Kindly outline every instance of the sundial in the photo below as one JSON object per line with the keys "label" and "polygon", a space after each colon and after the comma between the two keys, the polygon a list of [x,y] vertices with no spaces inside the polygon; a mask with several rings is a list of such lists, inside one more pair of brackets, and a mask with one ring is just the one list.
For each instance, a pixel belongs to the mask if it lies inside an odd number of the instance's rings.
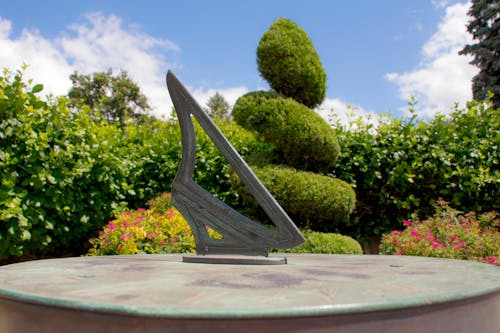
{"label": "sundial", "polygon": [[[296,246],[304,242],[304,238],[291,219],[255,175],[251,169],[217,127],[210,117],[206,114],[172,72],[167,73],[167,84],[177,115],[181,127],[182,137],[182,159],[179,170],[173,182],[172,189],[172,203],[188,221],[195,239],[197,254],[202,256],[211,255],[261,255],[267,257],[269,248],[287,248]],[[196,138],[191,116],[195,117],[207,134],[219,149],[230,165],[275,225],[275,230],[263,226],[249,219],[224,203],[195,183],[192,177],[195,168]],[[221,257],[208,257],[185,257],[184,261],[209,262],[221,262]],[[284,263],[284,261],[262,260],[241,258],[232,260],[227,258],[230,262],[265,263]],[[212,228],[222,235],[223,239],[215,239],[210,237],[206,227]]]}
{"label": "sundial", "polygon": [[[186,218],[195,236],[197,255],[187,256],[180,254],[84,257],[43,260],[0,266],[0,333],[9,332],[104,332],[108,333],[147,332],[235,332],[244,333],[291,332],[296,333],[341,332],[346,333],[369,332],[400,333],[464,332],[498,333],[500,326],[500,268],[492,265],[467,261],[419,257],[372,255],[334,255],[288,254],[286,260],[268,249],[293,247],[304,241],[301,233],[212,121],[201,109],[186,89],[173,74],[169,72],[167,80],[182,131],[183,156],[172,190],[174,204]],[[196,140],[191,116],[197,120],[274,223],[276,228],[269,228],[245,217],[210,194],[192,180]],[[223,239],[212,239],[205,230],[208,226],[223,235]]]}

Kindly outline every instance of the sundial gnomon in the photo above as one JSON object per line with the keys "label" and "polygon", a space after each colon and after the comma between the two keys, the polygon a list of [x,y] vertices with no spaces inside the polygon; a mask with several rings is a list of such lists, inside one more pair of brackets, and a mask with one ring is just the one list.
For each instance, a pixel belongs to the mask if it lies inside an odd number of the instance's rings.
{"label": "sundial gnomon", "polygon": [[[191,227],[194,237],[198,256],[223,255],[267,256],[270,248],[288,248],[296,246],[304,242],[304,237],[284,210],[261,182],[223,134],[211,118],[207,115],[173,73],[169,71],[167,75],[167,86],[175,108],[181,129],[182,139],[182,158],[180,166],[172,185],[172,202],[185,218]],[[199,185],[193,180],[196,152],[196,136],[191,116],[195,117],[203,129],[219,149],[235,172],[277,228],[271,229],[246,217],[214,196]],[[222,235],[223,239],[214,239],[208,234],[207,227],[215,230]]]}

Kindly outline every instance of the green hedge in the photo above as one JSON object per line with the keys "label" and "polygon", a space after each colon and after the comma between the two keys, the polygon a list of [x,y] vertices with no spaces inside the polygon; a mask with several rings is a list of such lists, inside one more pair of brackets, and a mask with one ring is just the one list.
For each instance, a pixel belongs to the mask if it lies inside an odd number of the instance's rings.
{"label": "green hedge", "polygon": [[[63,98],[46,102],[38,96],[43,89],[42,85],[32,85],[22,78],[22,71],[12,74],[6,71],[0,78],[0,212],[0,260],[22,256],[53,256],[84,253],[90,245],[87,240],[92,237],[114,216],[115,212],[128,208],[144,207],[147,201],[165,191],[170,191],[173,178],[177,171],[181,155],[180,129],[176,121],[164,121],[156,120],[142,124],[132,122],[122,128],[115,125],[94,122],[89,115],[93,111],[85,107],[79,110],[71,110],[67,100]],[[230,167],[210,139],[196,125],[198,150],[195,179],[203,186],[227,203],[237,207],[242,202],[229,179]],[[230,122],[223,122],[218,125],[244,157],[248,153],[254,155],[272,153],[272,145],[256,140],[253,134]]]}
{"label": "green hedge", "polygon": [[311,41],[305,32],[296,23],[284,18],[279,18],[274,22],[266,33],[262,36],[257,49],[257,58],[258,68],[261,74],[269,83],[272,88],[279,93],[291,98],[309,107],[313,108],[321,104],[325,97],[326,91],[326,74],[324,70],[319,57]]}
{"label": "green hedge", "polygon": [[236,122],[245,128],[259,133],[263,138],[276,145],[283,157],[283,163],[301,170],[308,170],[318,172],[331,170],[339,153],[340,148],[334,131],[321,116],[303,105],[289,98],[284,98],[272,92],[253,92],[240,97],[233,108],[233,117]]}
{"label": "green hedge", "polygon": [[431,216],[435,210],[433,206],[440,197],[462,211],[470,211],[483,212],[500,209],[500,170],[499,166],[500,118],[500,111],[495,109],[488,103],[471,102],[463,109],[457,107],[448,115],[439,115],[431,120],[417,121],[412,104],[409,111],[414,114],[406,119],[398,119],[387,117],[381,117],[377,128],[361,119],[353,120],[349,126],[339,123],[335,126],[342,149],[341,157],[337,160],[332,174],[355,186],[358,204],[354,216],[358,230],[342,230],[343,232],[358,235],[377,235],[402,227],[402,220],[409,217],[416,210],[420,216]]}
{"label": "green hedge", "polygon": [[[341,180],[309,172],[298,171],[290,168],[278,166],[266,166],[262,167],[253,167],[254,171],[261,181],[295,222],[298,227],[327,232],[336,231],[338,227],[347,222],[355,206],[355,193],[349,185]],[[249,201],[253,200],[236,177],[234,180],[242,195]],[[259,216],[254,210],[253,214]]]}
{"label": "green hedge", "polygon": [[324,233],[309,231],[303,231],[303,233],[306,239],[305,243],[297,247],[283,250],[279,250],[276,252],[289,253],[303,253],[326,254],[363,254],[361,245],[354,239],[348,236],[331,233]]}
{"label": "green hedge", "polygon": [[127,174],[121,174],[126,165],[111,152],[112,142],[105,140],[107,128],[100,130],[98,125],[92,122],[85,111],[73,114],[69,109],[64,98],[47,104],[34,95],[42,90],[42,85],[36,85],[32,88],[23,82],[22,73],[18,72],[14,77],[8,73],[0,78],[0,103],[1,123],[0,172],[2,181],[0,191],[0,259],[30,253],[45,254],[59,250],[63,253],[74,248],[79,248],[89,233],[97,230],[93,221],[104,221],[110,217],[112,210],[119,206],[129,190],[125,182]]}

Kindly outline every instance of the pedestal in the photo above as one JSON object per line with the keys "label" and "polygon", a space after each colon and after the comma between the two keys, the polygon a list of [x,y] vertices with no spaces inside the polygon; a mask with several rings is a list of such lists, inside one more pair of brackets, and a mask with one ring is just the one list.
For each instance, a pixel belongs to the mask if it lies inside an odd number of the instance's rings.
{"label": "pedestal", "polygon": [[288,265],[224,265],[189,263],[182,262],[182,255],[153,255],[85,257],[33,261],[0,267],[0,332],[260,332],[475,332],[479,333],[500,332],[500,267],[467,261],[400,256],[298,255],[288,254]]}

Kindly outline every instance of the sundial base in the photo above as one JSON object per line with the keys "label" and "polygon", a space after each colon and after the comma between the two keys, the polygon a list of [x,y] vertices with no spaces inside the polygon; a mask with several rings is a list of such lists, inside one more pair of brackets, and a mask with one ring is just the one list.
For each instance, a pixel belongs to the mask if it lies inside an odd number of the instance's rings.
{"label": "sundial base", "polygon": [[500,268],[492,265],[464,261],[417,257],[388,256],[304,255],[287,254],[288,265],[213,265],[182,262],[182,255],[147,255],[67,258],[27,262],[0,267],[0,332],[108,332],[205,332],[294,332],[385,332],[466,332],[497,333],[500,326]]}
{"label": "sundial base", "polygon": [[188,263],[220,264],[237,265],[282,265],[287,264],[287,257],[271,257],[255,256],[233,255],[188,255],[182,257],[182,261]]}

